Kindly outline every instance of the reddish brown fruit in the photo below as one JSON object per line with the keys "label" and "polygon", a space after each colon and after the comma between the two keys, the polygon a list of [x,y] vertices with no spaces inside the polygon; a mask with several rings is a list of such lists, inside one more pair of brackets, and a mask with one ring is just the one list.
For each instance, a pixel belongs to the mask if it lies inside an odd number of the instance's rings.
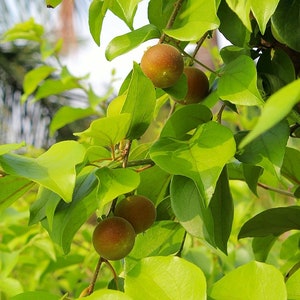
{"label": "reddish brown fruit", "polygon": [[179,51],[174,47],[170,45],[166,44],[158,44],[153,46],[146,50],[141,60],[141,68],[144,73],[153,83],[155,87],[162,88],[166,88],[172,86],[179,79],[183,72],[184,64],[183,58]]}
{"label": "reddish brown fruit", "polygon": [[143,196],[138,195],[134,195],[126,198],[120,201],[117,205],[115,209],[115,215],[123,218],[129,221],[132,225],[136,233],[144,232],[146,230],[153,224],[156,218],[156,210],[154,205],[152,201],[147,198]]}
{"label": "reddish brown fruit", "polygon": [[204,72],[194,67],[185,67],[184,69],[184,73],[187,77],[188,90],[186,95],[184,99],[179,101],[180,103],[185,104],[198,103],[204,99],[208,94],[209,90],[209,84],[208,79]]}
{"label": "reddish brown fruit", "polygon": [[132,249],[134,245],[135,239],[135,232],[132,225],[126,220],[122,218],[118,217],[109,217],[109,218],[102,220],[96,227],[93,233],[93,244],[95,249],[100,256],[108,260],[118,260],[123,258],[129,254]]}

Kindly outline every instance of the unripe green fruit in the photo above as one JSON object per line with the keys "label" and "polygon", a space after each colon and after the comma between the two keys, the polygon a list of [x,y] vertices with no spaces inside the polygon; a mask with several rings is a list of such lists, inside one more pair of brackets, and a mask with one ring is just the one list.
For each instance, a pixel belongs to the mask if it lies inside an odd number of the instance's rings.
{"label": "unripe green fruit", "polygon": [[103,220],[97,225],[93,233],[93,239],[92,237],[94,247],[100,256],[108,260],[118,260],[123,258],[129,254],[132,249],[134,245],[136,235],[133,226],[126,220],[120,217],[113,216]]}
{"label": "unripe green fruit", "polygon": [[141,68],[144,73],[153,83],[155,87],[162,88],[166,88],[171,86],[175,84],[178,79],[179,79],[183,72],[184,64],[183,58],[179,51],[174,47],[170,45],[166,44],[158,44],[153,46],[146,50],[141,60]]}
{"label": "unripe green fruit", "polygon": [[144,232],[146,230],[153,224],[156,218],[156,210],[154,205],[152,201],[147,198],[143,196],[137,195],[133,195],[127,197],[119,202],[116,207],[114,212],[116,216],[122,217],[127,220],[131,223],[136,233]]}
{"label": "unripe green fruit", "polygon": [[204,72],[197,68],[193,67],[185,67],[183,71],[187,78],[187,82],[188,88],[187,93],[184,99],[182,100],[175,100],[183,104],[187,104],[198,103],[204,99],[208,94],[209,90],[209,84],[208,79]]}

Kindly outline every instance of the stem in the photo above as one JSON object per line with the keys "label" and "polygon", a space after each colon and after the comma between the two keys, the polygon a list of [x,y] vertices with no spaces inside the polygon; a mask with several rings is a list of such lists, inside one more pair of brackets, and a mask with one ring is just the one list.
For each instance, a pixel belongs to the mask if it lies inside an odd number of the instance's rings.
{"label": "stem", "polygon": [[[182,5],[185,0],[178,0],[175,4],[174,8],[166,26],[166,29],[170,29],[173,25],[178,14],[180,10]],[[167,34],[163,33],[160,38],[159,43],[162,43],[164,40]]]}
{"label": "stem", "polygon": [[103,259],[106,264],[112,273],[113,275],[117,290],[119,290],[118,281],[118,277],[113,267],[109,261],[105,259]]}
{"label": "stem", "polygon": [[264,189],[272,191],[289,197],[295,198],[294,194],[290,192],[283,190],[279,189],[266,185],[262,183],[260,183],[256,184]]}
{"label": "stem", "polygon": [[222,114],[226,106],[225,103],[223,103],[217,115],[217,122],[221,124],[222,118]]}
{"label": "stem", "polygon": [[130,140],[129,140],[126,145],[124,150],[123,159],[122,168],[126,168],[128,163],[128,159],[130,151],[131,145],[132,145],[132,141]]}
{"label": "stem", "polygon": [[[149,159],[144,159],[140,160],[136,160],[130,161],[126,163],[126,167],[135,167],[139,166],[148,165],[154,166],[155,164],[153,160]],[[123,162],[122,165],[119,165],[115,168],[123,168]]]}
{"label": "stem", "polygon": [[197,43],[197,44],[192,55],[192,56],[194,59],[197,54],[200,48],[204,42],[207,37],[209,33],[209,31],[207,31],[200,39]]}
{"label": "stem", "polygon": [[220,74],[217,72],[213,70],[209,67],[193,57],[193,56],[189,54],[183,50],[180,51],[186,56],[193,60],[193,61],[209,71],[219,77],[220,77]]}
{"label": "stem", "polygon": [[181,257],[182,252],[186,238],[187,234],[186,230],[185,232],[179,249],[177,253],[176,252],[176,256]]}
{"label": "stem", "polygon": [[93,293],[94,289],[99,273],[102,263],[105,261],[102,257],[100,257],[97,264],[92,280],[88,288],[87,295],[91,295]]}

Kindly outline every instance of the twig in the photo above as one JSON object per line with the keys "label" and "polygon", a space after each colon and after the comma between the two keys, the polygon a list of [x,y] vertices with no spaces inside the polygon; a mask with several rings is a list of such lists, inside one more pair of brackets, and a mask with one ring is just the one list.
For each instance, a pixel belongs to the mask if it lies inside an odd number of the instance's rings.
{"label": "twig", "polygon": [[123,155],[123,159],[122,168],[126,168],[127,167],[128,159],[129,155],[132,142],[133,141],[129,140],[126,145],[124,151]]}
{"label": "twig", "polygon": [[[178,0],[175,4],[174,8],[166,26],[166,29],[170,29],[173,25],[178,14],[180,10],[182,5],[185,0]],[[162,43],[164,40],[167,34],[163,33],[160,38],[159,43]]]}
{"label": "twig", "polygon": [[264,189],[272,191],[289,197],[295,198],[294,194],[290,192],[283,190],[272,187],[262,183],[258,183],[256,184]]}
{"label": "twig", "polygon": [[223,103],[217,115],[217,122],[221,124],[222,120],[222,114],[226,106],[225,103]]}
{"label": "twig", "polygon": [[197,43],[197,44],[192,55],[192,56],[194,59],[197,54],[200,48],[209,34],[209,31],[207,31],[200,39]]}
{"label": "twig", "polygon": [[94,289],[99,273],[102,263],[105,261],[101,256],[99,259],[95,270],[94,273],[92,280],[88,288],[87,295],[91,295],[93,293]]}

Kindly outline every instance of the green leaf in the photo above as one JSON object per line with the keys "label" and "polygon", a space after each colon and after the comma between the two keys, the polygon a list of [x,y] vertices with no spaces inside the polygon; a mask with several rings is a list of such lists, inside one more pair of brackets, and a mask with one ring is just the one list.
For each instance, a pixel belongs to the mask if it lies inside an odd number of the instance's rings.
{"label": "green leaf", "polygon": [[280,1],[278,0],[261,1],[259,0],[250,0],[251,6],[251,10],[258,24],[261,33],[264,34],[266,29],[267,24],[273,14],[274,13],[277,6]]}
{"label": "green leaf", "polygon": [[208,203],[214,191],[215,185],[224,166],[233,156],[235,152],[235,143],[231,131],[227,128],[215,122],[211,121],[199,126],[196,130],[191,139],[187,141],[183,141],[168,137],[162,137],[150,148],[150,156],[157,165],[170,174],[186,176],[194,180],[201,194]]}
{"label": "green leaf", "polygon": [[109,8],[114,14],[125,22],[130,29],[133,29],[133,20],[136,12],[137,6],[140,1],[141,0],[116,0],[114,1],[109,1],[108,4]]}
{"label": "green leaf", "polygon": [[227,254],[227,243],[230,236],[233,220],[233,215],[234,209],[232,196],[230,190],[229,183],[226,165],[222,171],[219,178],[213,195],[209,205],[213,219],[214,223],[214,237],[216,245],[221,251]]}
{"label": "green leaf", "polygon": [[[279,170],[282,164],[286,149],[286,145],[289,137],[289,129],[288,125],[286,121],[283,121],[278,124],[272,128],[265,132],[243,148],[241,152],[236,154],[236,158],[243,162],[248,164],[257,165],[262,167],[275,175]],[[236,135],[237,145],[241,139],[242,141],[246,133],[245,132],[241,132]]]}
{"label": "green leaf", "polygon": [[101,34],[103,21],[107,11],[107,1],[99,0],[93,0],[90,5],[89,10],[89,16],[88,20],[89,24],[89,28],[91,35],[98,46],[100,46],[100,36]]}
{"label": "green leaf", "polygon": [[[66,203],[62,201],[58,204],[55,211],[52,210],[52,217],[49,212],[46,212],[47,218],[42,220],[42,224],[48,232],[53,242],[60,246],[66,255],[70,250],[71,244],[74,236],[79,229],[97,209],[98,205],[96,195],[97,180],[93,169],[87,167],[77,179],[74,191],[72,202]],[[45,203],[48,199],[44,199]]]}
{"label": "green leaf", "polygon": [[108,45],[106,49],[105,54],[106,58],[110,61],[119,56],[126,53],[135,48],[144,42],[152,39],[160,37],[160,31],[153,25],[149,24],[140,28],[120,36],[113,38]]}
{"label": "green leaf", "polygon": [[14,154],[5,154],[0,157],[0,163],[6,173],[17,176],[26,178],[35,182],[53,191],[61,196],[66,202],[71,201],[76,178],[76,165],[83,161],[85,154],[85,147],[74,141],[64,141],[54,144],[51,148],[36,159]]}
{"label": "green leaf", "polygon": [[142,259],[133,269],[128,272],[125,278],[125,288],[126,294],[130,296],[134,299],[139,299],[142,294],[143,298],[148,300],[167,299],[177,300],[185,298],[191,300],[202,300],[206,299],[206,281],[204,275],[201,270],[193,264],[185,260],[178,257],[165,257],[157,256]]}
{"label": "green leaf", "polygon": [[[28,291],[23,293],[21,293],[9,299],[14,300],[37,300],[41,299],[46,300],[57,300],[61,299],[61,297],[56,295],[54,295],[44,291]],[[47,1],[50,2],[54,2],[52,1]]]}
{"label": "green leaf", "polygon": [[185,74],[186,73],[182,73],[179,79],[177,80],[175,84],[170,87],[162,89],[173,99],[179,100],[183,100],[185,97],[187,93],[187,89],[188,87],[187,82],[187,78]]}
{"label": "green leaf", "polygon": [[299,14],[300,8],[300,2],[296,0],[281,0],[278,5],[276,10],[271,19],[272,25],[272,32],[275,38],[280,42],[299,52],[300,50],[300,38],[299,40],[300,32],[300,18]]}
{"label": "green leaf", "polygon": [[257,261],[264,262],[266,261],[269,253],[272,247],[277,239],[277,236],[271,235],[263,237],[255,237],[252,242],[252,246],[253,252]]}
{"label": "green leaf", "polygon": [[257,196],[257,185],[259,177],[261,176],[263,172],[263,168],[262,168],[259,166],[252,165],[244,163],[242,164],[244,177],[247,184],[251,191]]}
{"label": "green leaf", "polygon": [[184,106],[178,110],[174,112],[171,116],[167,121],[161,132],[161,137],[167,137],[179,139],[182,139],[188,132],[197,127],[201,124],[209,122],[212,118],[212,114],[210,110],[206,106],[199,104],[189,104],[191,105]]}
{"label": "green leaf", "polygon": [[[300,79],[299,79],[287,85],[269,97],[269,98],[265,105],[259,118],[257,123],[254,128],[240,143],[239,148],[243,148],[257,137],[278,123],[288,115],[293,108],[300,100]],[[269,117],[272,116],[272,118]]]}
{"label": "green leaf", "polygon": [[63,0],[46,0],[46,3],[47,7],[52,8],[54,8],[59,5],[62,1]]}
{"label": "green leaf", "polygon": [[130,140],[140,138],[142,134],[146,131],[152,120],[154,109],[155,109],[156,99],[155,89],[150,79],[145,76],[140,67],[137,63],[134,63],[132,76],[129,85],[125,102],[122,108],[122,113],[130,113],[132,116],[130,127],[126,137]]}
{"label": "green leaf", "polygon": [[249,32],[253,31],[252,30],[251,25],[250,18],[251,2],[248,0],[241,0],[243,1],[237,0],[226,0],[227,3],[231,10],[237,15]]}
{"label": "green leaf", "polygon": [[220,5],[218,9],[218,16],[220,19],[220,25],[219,29],[226,39],[230,41],[234,45],[245,49],[249,48],[249,44],[251,32],[247,28],[242,22],[240,18],[230,9],[226,1],[221,1]]}
{"label": "green leaf", "polygon": [[36,24],[33,18],[30,18],[29,20],[22,23],[19,23],[15,25],[4,33],[2,38],[4,42],[14,41],[20,39],[30,40],[38,42],[42,42],[42,37],[44,33],[44,29],[42,25]]}
{"label": "green leaf", "polygon": [[218,18],[216,14],[216,0],[192,0],[194,1],[189,1],[179,15],[178,18],[180,20],[179,24],[175,23],[172,29],[165,29],[164,31],[167,35],[179,40],[184,41],[198,41],[207,31],[217,29],[220,23]]}
{"label": "green leaf", "polygon": [[7,176],[0,177],[0,191],[1,189],[0,198],[0,211],[1,211],[8,207],[17,200],[34,186],[33,182],[27,179],[16,176],[6,175]]}
{"label": "green leaf", "polygon": [[130,169],[112,169],[104,167],[100,169],[95,173],[99,181],[98,192],[97,190],[98,199],[100,199],[100,203],[101,209],[108,203],[114,199],[119,196],[130,192],[136,189],[140,182],[140,178],[138,173]]}
{"label": "green leaf", "polygon": [[286,283],[286,287],[288,296],[288,299],[296,299],[294,300],[300,299],[300,288],[299,284],[300,280],[300,269],[299,269],[289,277]]}
{"label": "green leaf", "polygon": [[89,128],[82,132],[74,133],[75,136],[79,136],[83,139],[91,140],[93,145],[93,143],[99,146],[113,146],[125,138],[128,132],[130,125],[131,119],[131,115],[128,113],[123,113],[119,115],[100,118],[96,120],[92,121]]}
{"label": "green leaf", "polygon": [[216,247],[214,236],[214,221],[212,217],[210,209],[207,208],[205,200],[198,191],[197,187],[194,182],[190,179],[186,177],[175,175],[172,179],[170,188],[171,202],[172,208],[176,217],[188,233],[195,237],[204,239],[214,247]]}
{"label": "green leaf", "polygon": [[151,0],[153,1],[149,1],[148,8],[148,18],[151,24],[155,25],[155,26],[161,30],[165,28],[171,15],[172,11],[173,11],[176,0],[171,0],[167,1],[161,0]]}
{"label": "green leaf", "polygon": [[179,225],[181,224],[171,221],[161,221],[153,224],[145,233],[137,235],[135,241],[134,247],[130,253],[125,259],[126,265],[126,273],[130,270],[142,259],[146,257],[153,256],[165,256],[174,254],[178,252],[181,246],[183,238],[185,233],[184,229]]}
{"label": "green leaf", "polygon": [[275,235],[277,236],[287,231],[294,229],[300,229],[300,206],[290,206],[288,207],[279,207],[268,209],[258,214],[246,222],[242,227],[239,233],[239,238],[252,237],[261,237],[271,235]]}
{"label": "green leaf", "polygon": [[300,161],[300,152],[296,149],[287,147],[286,150],[281,170],[281,174],[293,182],[299,185],[300,185],[300,167],[299,169]]}
{"label": "green leaf", "polygon": [[273,266],[258,262],[253,261],[234,270],[227,274],[213,285],[209,294],[209,296],[215,300],[235,299],[236,300],[250,300],[283,299],[287,299],[286,290],[283,275]]}
{"label": "green leaf", "polygon": [[90,116],[94,113],[94,111],[91,107],[85,108],[78,108],[66,106],[63,106],[57,111],[51,121],[49,131],[50,129],[50,134],[53,136],[56,131],[66,125],[83,118]]}
{"label": "green leaf", "polygon": [[[85,298],[83,299],[90,300],[133,300],[132,298],[120,291],[109,289],[103,289],[94,291],[93,292],[91,295],[83,297]],[[82,297],[78,298],[75,299],[82,299]]]}
{"label": "green leaf", "polygon": [[22,95],[21,102],[25,102],[31,93],[33,93],[41,82],[45,79],[52,73],[56,70],[55,68],[47,65],[43,65],[38,67],[37,68],[30,71],[25,75],[23,84],[24,94]]}
{"label": "green leaf", "polygon": [[0,280],[0,291],[9,297],[8,298],[8,299],[12,299],[12,297],[23,292],[23,288],[19,280],[9,277],[2,277],[1,275]]}
{"label": "green leaf", "polygon": [[220,54],[225,64],[227,64],[236,59],[240,56],[243,55],[250,56],[250,51],[251,50],[232,45],[224,47],[220,50]]}
{"label": "green leaf", "polygon": [[237,58],[226,65],[222,70],[221,76],[218,83],[218,93],[221,99],[226,100],[234,104],[243,105],[263,105],[263,100],[262,100],[257,88],[257,74],[256,70],[255,65],[251,58],[244,55],[242,55]]}
{"label": "green leaf", "polygon": [[0,145],[0,155],[2,155],[11,151],[16,150],[21,148],[26,145],[25,144],[24,142],[20,142],[22,143],[18,143],[6,144]]}

